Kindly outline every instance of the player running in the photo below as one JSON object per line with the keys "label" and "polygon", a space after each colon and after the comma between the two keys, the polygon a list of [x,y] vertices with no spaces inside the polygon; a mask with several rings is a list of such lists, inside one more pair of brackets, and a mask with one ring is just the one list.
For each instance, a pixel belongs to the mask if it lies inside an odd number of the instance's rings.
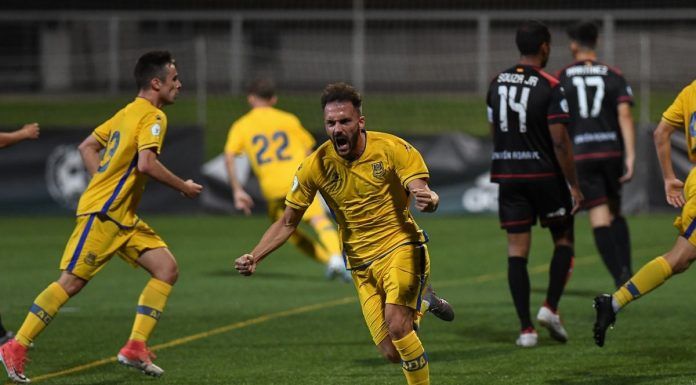
{"label": "player running", "polygon": [[[131,335],[117,356],[119,363],[136,368],[149,375],[160,376],[164,371],[152,362],[154,356],[147,347],[147,342],[163,311],[172,288],[178,277],[178,267],[175,259],[164,242],[135,212],[140,201],[148,176],[180,192],[188,198],[194,198],[200,194],[202,187],[191,180],[184,181],[167,169],[157,158],[161,151],[167,128],[167,119],[161,108],[174,102],[180,91],[181,85],[175,63],[168,51],[152,51],[140,57],[135,67],[134,73],[139,92],[134,100],[97,128],[79,146],[83,161],[92,178],[79,203],[77,211],[77,224],[68,242],[60,263],[61,276],[36,297],[24,322],[14,338],[0,348],[0,358],[11,380],[20,383],[31,382],[24,372],[28,347],[57,314],[60,308],[72,297],[81,291],[115,254],[134,266],[141,266],[152,276],[140,296]],[[100,160],[101,149],[106,150]]]}
{"label": "player running", "polygon": [[428,187],[429,172],[419,152],[407,142],[393,135],[365,130],[365,117],[361,115],[362,98],[354,88],[344,83],[337,83],[326,86],[321,99],[325,128],[330,140],[324,143],[299,166],[285,201],[286,207],[282,218],[271,225],[251,253],[242,255],[234,263],[241,275],[253,275],[259,262],[285,242],[295,230],[303,215],[314,199],[316,193],[320,192],[335,215],[345,254],[358,294],[364,317],[375,344],[386,359],[395,363],[402,363],[403,371],[409,384],[429,384],[428,358],[414,328],[423,310],[421,298],[425,295],[432,305],[436,305],[443,318],[450,320],[455,316],[447,303],[428,292],[430,265],[425,233],[418,227],[408,209],[410,198],[415,199],[415,207],[422,212],[433,212],[438,208],[439,196]]}
{"label": "player running", "polygon": [[675,207],[682,207],[681,215],[675,219],[674,224],[680,234],[671,250],[647,263],[612,295],[604,294],[593,299],[596,312],[596,319],[593,330],[595,343],[600,347],[604,345],[606,330],[614,324],[616,315],[620,310],[634,300],[645,295],[662,284],[673,275],[685,272],[696,258],[696,204],[696,169],[692,168],[685,183],[676,177],[671,160],[671,135],[683,129],[686,137],[689,160],[696,164],[696,80],[682,90],[673,103],[664,113],[654,133],[654,140],[662,172],[667,203]]}
{"label": "player running", "polygon": [[572,146],[566,130],[568,115],[566,102],[557,80],[543,71],[550,53],[550,34],[547,26],[535,21],[527,21],[517,29],[516,40],[521,56],[519,63],[495,77],[490,86],[487,99],[489,119],[494,141],[492,160],[491,181],[499,184],[499,214],[501,227],[507,231],[508,251],[508,282],[521,327],[516,343],[520,347],[536,346],[538,337],[530,316],[530,283],[527,265],[531,241],[531,228],[539,218],[541,226],[549,228],[555,246],[549,269],[549,281],[546,298],[537,315],[539,323],[548,329],[552,338],[566,343],[568,336],[558,314],[558,305],[571,269],[573,257],[573,214],[583,199],[578,184],[573,161]]}
{"label": "player running", "polygon": [[[301,161],[312,152],[315,142],[311,134],[304,129],[296,116],[273,107],[277,102],[274,84],[268,79],[258,79],[250,84],[247,100],[252,109],[233,124],[230,129],[225,147],[225,158],[229,180],[233,193],[235,207],[249,215],[254,204],[253,200],[244,189],[235,171],[235,157],[243,154],[247,156],[258,179],[263,194],[268,206],[268,217],[274,222],[282,216],[285,208],[285,197],[291,185],[293,176]],[[319,239],[315,240],[299,228],[288,240],[307,255],[317,261],[326,265],[326,276],[330,279],[339,276],[346,281],[351,281],[350,272],[346,270],[341,252],[337,231],[327,216],[317,196],[305,212],[303,220],[313,228]]]}

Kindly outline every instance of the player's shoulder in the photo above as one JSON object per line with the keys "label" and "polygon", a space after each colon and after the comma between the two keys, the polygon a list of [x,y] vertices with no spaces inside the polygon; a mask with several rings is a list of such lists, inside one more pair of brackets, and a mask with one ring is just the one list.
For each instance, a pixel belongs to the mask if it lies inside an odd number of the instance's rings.
{"label": "player's shoulder", "polygon": [[548,73],[542,69],[540,68],[534,68],[534,71],[540,75],[542,79],[543,79],[548,83],[551,88],[553,88],[559,85],[559,80],[554,76]]}
{"label": "player's shoulder", "polygon": [[143,98],[137,98],[125,107],[122,111],[128,115],[132,114],[134,118],[135,118],[142,122],[154,120],[161,124],[166,124],[167,120],[166,114],[162,110]]}

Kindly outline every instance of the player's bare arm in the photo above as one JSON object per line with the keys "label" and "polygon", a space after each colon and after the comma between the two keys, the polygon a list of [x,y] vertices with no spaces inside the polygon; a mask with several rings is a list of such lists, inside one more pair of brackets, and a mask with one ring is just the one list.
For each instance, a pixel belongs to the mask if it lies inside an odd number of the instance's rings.
{"label": "player's bare arm", "polygon": [[240,180],[238,178],[235,171],[235,154],[226,152],[224,155],[225,163],[230,185],[233,192],[234,205],[237,210],[242,210],[247,215],[251,215],[251,210],[254,206],[254,202],[250,195],[245,191]]}
{"label": "player's bare arm", "polygon": [[663,177],[667,202],[674,207],[682,207],[685,203],[685,199],[683,193],[683,189],[684,183],[675,176],[671,158],[671,147],[670,136],[679,129],[671,125],[663,119],[658,125],[654,132],[653,137]]}
{"label": "player's bare arm", "polygon": [[579,187],[573,156],[572,144],[568,135],[565,124],[558,123],[549,125],[549,129],[553,143],[554,152],[565,178],[569,185],[571,195],[573,199],[573,207],[571,213],[573,214],[578,211],[584,198]]}
{"label": "player's bare arm", "polygon": [[618,105],[618,120],[623,139],[624,149],[624,160],[625,168],[624,173],[619,180],[621,183],[625,183],[631,180],[634,172],[635,156],[635,131],[633,118],[631,112],[631,108],[629,103],[622,103]]}
{"label": "player's bare arm", "polygon": [[290,207],[286,207],[283,216],[269,227],[251,253],[244,254],[235,260],[235,267],[241,275],[249,276],[255,272],[257,264],[273,251],[283,245],[289,238],[296,229],[304,214],[305,210],[300,210]]}
{"label": "player's bare arm", "polygon": [[415,199],[415,207],[422,212],[433,212],[437,210],[439,203],[439,198],[438,194],[431,190],[428,185],[426,180],[418,178],[408,183],[408,189]]}
{"label": "player's bare arm", "polygon": [[25,125],[20,129],[12,132],[4,133],[0,133],[0,148],[8,147],[21,141],[29,139],[38,139],[40,130],[38,123],[30,123]]}
{"label": "player's bare arm", "polygon": [[156,152],[150,148],[139,151],[138,156],[138,162],[137,166],[139,171],[164,184],[180,192],[185,196],[189,198],[194,198],[198,196],[202,190],[202,186],[194,182],[190,179],[185,181],[174,174],[163,165],[157,158]]}
{"label": "player's bare arm", "polygon": [[100,163],[100,152],[104,147],[93,135],[89,135],[78,147],[80,153],[85,167],[90,175],[94,175],[97,171]]}

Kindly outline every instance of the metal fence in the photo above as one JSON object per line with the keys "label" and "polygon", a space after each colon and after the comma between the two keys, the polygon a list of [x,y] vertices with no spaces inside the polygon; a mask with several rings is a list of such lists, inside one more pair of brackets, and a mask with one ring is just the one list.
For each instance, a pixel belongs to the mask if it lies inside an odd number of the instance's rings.
{"label": "metal fence", "polygon": [[[79,92],[117,93],[133,89],[131,71],[136,58],[147,49],[168,49],[174,52],[180,67],[185,68],[184,82],[195,84],[200,103],[205,104],[209,92],[240,93],[247,79],[262,75],[273,76],[284,90],[316,90],[329,81],[348,80],[360,89],[373,91],[430,93],[449,92],[483,93],[492,75],[515,62],[518,56],[514,43],[514,31],[519,21],[530,18],[541,19],[549,24],[553,34],[552,55],[547,69],[554,71],[571,61],[564,30],[569,23],[581,19],[596,19],[601,25],[600,59],[622,69],[630,83],[645,97],[653,90],[676,90],[691,80],[696,72],[696,62],[682,58],[696,37],[696,31],[691,27],[696,18],[696,9],[507,11],[387,10],[365,9],[358,0],[352,10],[176,11],[9,11],[0,12],[0,32],[4,37],[0,43],[0,92],[37,91],[50,93]],[[647,122],[649,103],[642,103],[641,117]]]}

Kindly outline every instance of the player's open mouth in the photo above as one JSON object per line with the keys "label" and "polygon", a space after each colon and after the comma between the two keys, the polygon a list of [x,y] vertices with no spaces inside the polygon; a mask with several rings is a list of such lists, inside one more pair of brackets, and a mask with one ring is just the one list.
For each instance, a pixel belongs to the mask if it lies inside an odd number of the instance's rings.
{"label": "player's open mouth", "polygon": [[336,147],[339,152],[348,152],[350,147],[348,138],[343,135],[339,135],[334,137],[334,142]]}

